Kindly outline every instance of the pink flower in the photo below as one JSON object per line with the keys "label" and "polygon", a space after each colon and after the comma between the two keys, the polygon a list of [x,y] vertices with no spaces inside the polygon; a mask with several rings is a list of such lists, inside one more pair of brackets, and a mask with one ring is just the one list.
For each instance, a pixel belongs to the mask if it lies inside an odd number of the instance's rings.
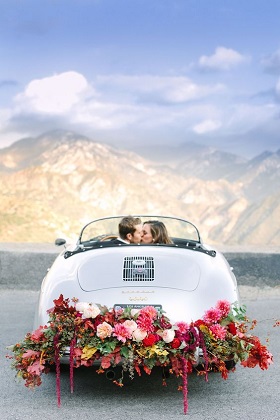
{"label": "pink flower", "polygon": [[104,322],[98,325],[97,328],[97,336],[102,339],[104,339],[111,336],[112,335],[112,331],[113,329],[111,325],[104,321]]}
{"label": "pink flower", "polygon": [[152,318],[151,318],[145,314],[141,313],[137,319],[137,324],[138,328],[144,331],[150,332],[150,333],[154,331],[153,321]]}
{"label": "pink flower", "polygon": [[226,332],[227,332],[226,328],[222,326],[219,324],[214,324],[216,325],[211,325],[209,328],[210,330],[217,339],[224,340],[226,336]]}
{"label": "pink flower", "polygon": [[131,336],[133,332],[137,327],[137,323],[135,321],[131,320],[127,319],[129,320],[125,320],[125,322],[123,324],[128,330],[130,332],[130,336]]}
{"label": "pink flower", "polygon": [[183,322],[178,322],[174,324],[178,327],[178,330],[177,331],[181,334],[185,334],[189,329],[189,325],[187,323]]}
{"label": "pink flower", "polygon": [[145,307],[140,310],[140,314],[146,315],[147,316],[152,319],[156,319],[157,315],[158,314],[156,309],[152,306],[147,306]]}
{"label": "pink flower", "polygon": [[205,323],[209,325],[210,324],[214,324],[220,321],[222,317],[222,314],[220,310],[216,308],[210,308],[210,309],[206,311],[204,316],[203,319]]}
{"label": "pink flower", "polygon": [[221,300],[217,302],[216,307],[221,313],[223,318],[227,317],[231,309],[231,306],[229,302],[225,300]]}
{"label": "pink flower", "polygon": [[130,338],[131,335],[129,330],[127,329],[123,323],[119,323],[115,325],[113,329],[113,336],[115,336],[118,340],[123,342],[124,344],[128,338]]}

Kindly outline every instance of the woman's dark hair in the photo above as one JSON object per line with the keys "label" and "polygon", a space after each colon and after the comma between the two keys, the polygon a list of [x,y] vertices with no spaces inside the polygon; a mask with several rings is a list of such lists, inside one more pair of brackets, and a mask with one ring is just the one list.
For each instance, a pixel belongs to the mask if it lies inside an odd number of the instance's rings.
{"label": "woman's dark hair", "polygon": [[153,239],[153,243],[169,244],[173,243],[171,239],[169,237],[166,227],[163,222],[156,220],[151,220],[149,221],[145,221],[143,225],[148,224],[150,225],[151,232]]}

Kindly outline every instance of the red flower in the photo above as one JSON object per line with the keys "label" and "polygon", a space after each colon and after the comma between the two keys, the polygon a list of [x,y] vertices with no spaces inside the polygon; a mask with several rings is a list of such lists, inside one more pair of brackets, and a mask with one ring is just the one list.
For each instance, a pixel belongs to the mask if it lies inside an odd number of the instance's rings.
{"label": "red flower", "polygon": [[249,341],[254,345],[250,351],[247,360],[241,362],[241,364],[245,367],[253,368],[257,365],[259,365],[262,370],[268,369],[269,365],[273,362],[273,358],[272,354],[268,351],[267,347],[261,344],[259,338],[254,336]]}
{"label": "red flower", "polygon": [[232,335],[236,335],[237,331],[236,327],[234,322],[231,322],[228,326],[228,330]]}
{"label": "red flower", "polygon": [[[110,324],[113,325],[115,321],[115,318],[114,313],[108,311],[108,312],[105,313],[104,320],[105,321]],[[102,319],[101,324],[103,321],[103,319],[101,318]]]}
{"label": "red flower", "polygon": [[153,334],[149,334],[148,336],[143,339],[143,342],[144,346],[153,346],[158,340],[157,336]]}
{"label": "red flower", "polygon": [[196,321],[195,320],[194,326],[199,328],[201,325],[205,325],[205,322],[203,320],[199,319]]}
{"label": "red flower", "polygon": [[181,341],[177,338],[175,337],[171,343],[171,347],[174,349],[176,349],[180,347],[181,343]]}
{"label": "red flower", "polygon": [[163,315],[162,315],[160,319],[159,318],[160,327],[163,329],[168,329],[172,327],[172,325],[169,320],[168,318]]}

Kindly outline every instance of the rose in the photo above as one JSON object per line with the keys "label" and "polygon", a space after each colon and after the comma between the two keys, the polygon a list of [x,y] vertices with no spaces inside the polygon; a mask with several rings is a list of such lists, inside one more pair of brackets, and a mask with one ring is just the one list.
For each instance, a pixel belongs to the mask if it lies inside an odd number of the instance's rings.
{"label": "rose", "polygon": [[131,309],[131,316],[133,317],[137,315],[140,311],[140,309]]}
{"label": "rose", "polygon": [[76,304],[76,309],[77,311],[82,313],[85,319],[86,318],[95,318],[100,314],[100,310],[98,306],[94,304],[85,302],[79,302],[77,303]]}
{"label": "rose", "polygon": [[158,333],[162,338],[164,341],[164,342],[168,343],[172,342],[175,336],[175,331],[171,329],[166,329],[161,332],[158,332]]}
{"label": "rose", "polygon": [[228,331],[233,335],[236,335],[237,331],[236,327],[234,322],[230,322],[232,323],[229,323],[228,327]]}
{"label": "rose", "polygon": [[177,338],[175,337],[171,343],[171,347],[174,349],[176,349],[180,347],[181,343],[181,341]]}
{"label": "rose", "polygon": [[102,339],[104,339],[111,336],[112,332],[113,329],[111,325],[106,322],[103,322],[97,326],[97,336]]}
{"label": "rose", "polygon": [[83,313],[84,310],[87,306],[88,308],[89,303],[87,302],[77,302],[76,305],[76,310],[79,312]]}
{"label": "rose", "polygon": [[133,331],[132,336],[133,341],[139,342],[143,340],[147,335],[147,332],[142,330],[138,328],[137,328]]}
{"label": "rose", "polygon": [[100,310],[97,305],[91,304],[90,303],[89,307],[84,310],[84,317],[87,318],[95,318],[100,314]]}
{"label": "rose", "polygon": [[153,346],[158,340],[157,336],[153,334],[149,334],[148,336],[143,339],[143,342],[144,346]]}
{"label": "rose", "polygon": [[125,320],[125,322],[123,324],[127,329],[130,333],[131,336],[133,332],[137,327],[137,323],[135,321],[131,320]]}

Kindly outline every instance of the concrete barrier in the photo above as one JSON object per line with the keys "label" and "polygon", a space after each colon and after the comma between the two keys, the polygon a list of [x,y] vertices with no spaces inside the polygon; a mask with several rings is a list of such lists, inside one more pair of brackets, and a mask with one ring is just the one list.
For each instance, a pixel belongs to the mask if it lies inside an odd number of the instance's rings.
{"label": "concrete barrier", "polygon": [[50,253],[18,252],[0,251],[0,287],[8,289],[22,289],[39,290],[42,281],[47,272],[48,268],[51,266],[57,255],[57,254]]}
{"label": "concrete barrier", "polygon": [[[57,248],[53,245],[37,246],[33,244],[25,244],[23,248],[17,244],[12,244],[4,246],[0,244],[0,288],[5,289],[22,289],[39,290],[42,281],[46,274],[48,269],[52,264],[58,254],[62,251],[62,247]],[[224,253],[224,255],[233,269],[239,285],[243,285],[262,288],[263,287],[280,287],[280,255],[276,253],[275,254],[261,253]]]}

